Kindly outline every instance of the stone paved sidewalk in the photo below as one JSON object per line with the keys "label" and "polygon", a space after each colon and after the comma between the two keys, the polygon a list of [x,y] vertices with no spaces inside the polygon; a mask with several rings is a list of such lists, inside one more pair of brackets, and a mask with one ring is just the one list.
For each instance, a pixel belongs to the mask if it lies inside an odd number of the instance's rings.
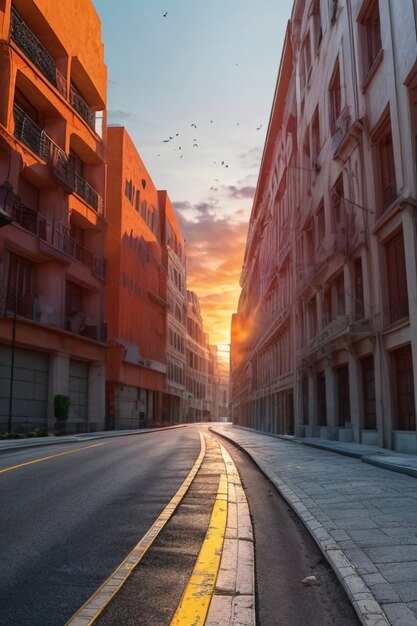
{"label": "stone paved sidewalk", "polygon": [[250,431],[229,426],[221,427],[216,426],[213,431],[230,439],[247,451],[261,469],[273,482],[302,520],[333,567],[363,624],[370,626],[417,626],[417,479],[368,464],[356,459]]}

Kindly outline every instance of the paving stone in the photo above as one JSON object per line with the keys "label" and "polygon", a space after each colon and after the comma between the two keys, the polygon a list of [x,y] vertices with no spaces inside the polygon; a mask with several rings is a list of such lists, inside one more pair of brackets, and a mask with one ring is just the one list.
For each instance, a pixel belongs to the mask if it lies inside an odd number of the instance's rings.
{"label": "paving stone", "polygon": [[231,623],[233,596],[226,596],[216,595],[212,597],[206,621],[206,626],[227,626]]}
{"label": "paving stone", "polygon": [[400,597],[401,601],[409,603],[410,602],[417,601],[417,582],[403,582],[401,583],[397,583],[393,584],[393,587]]}
{"label": "paving stone", "polygon": [[383,608],[390,622],[394,626],[417,626],[417,619],[415,614],[405,604],[399,603],[394,604],[385,604]]}
{"label": "paving stone", "polygon": [[402,600],[390,584],[386,583],[382,583],[380,584],[376,584],[371,587],[371,591],[375,598],[378,602],[383,603],[399,602]]}
{"label": "paving stone", "polygon": [[249,541],[238,540],[238,562],[236,577],[236,591],[242,595],[250,595],[254,594],[254,559],[253,544]]}
{"label": "paving stone", "polygon": [[417,562],[413,562],[411,563],[404,563],[384,564],[380,564],[378,568],[387,581],[392,583],[411,582],[415,582],[417,585]]}
{"label": "paving stone", "polygon": [[365,551],[371,560],[376,564],[383,563],[397,563],[415,561],[417,560],[417,545],[393,545],[389,546],[368,548]]}
{"label": "paving stone", "polygon": [[359,574],[369,574],[378,572],[378,571],[375,565],[372,561],[361,549],[355,548],[354,549],[342,547],[347,557],[351,562]]}
{"label": "paving stone", "polygon": [[256,622],[254,607],[254,596],[240,596],[233,598],[232,607],[232,615],[230,623],[231,626],[255,626]]}
{"label": "paving stone", "polygon": [[223,591],[231,592],[235,593],[236,587],[237,552],[237,539],[225,539],[224,542],[220,567],[216,583],[216,589]]}

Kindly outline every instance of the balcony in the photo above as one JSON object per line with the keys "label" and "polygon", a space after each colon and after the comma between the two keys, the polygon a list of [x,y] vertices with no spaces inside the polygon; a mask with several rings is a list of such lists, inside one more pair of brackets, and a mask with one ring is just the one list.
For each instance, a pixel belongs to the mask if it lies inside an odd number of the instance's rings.
{"label": "balcony", "polygon": [[340,114],[335,123],[335,128],[331,140],[334,159],[342,158],[345,160],[351,153],[358,142],[363,129],[363,124],[361,120],[353,120],[350,111],[350,107],[346,106]]}
{"label": "balcony", "polygon": [[15,123],[14,136],[22,142],[44,161],[48,162],[50,158],[51,144],[51,140],[45,132],[15,103],[14,106],[14,121]]}
{"label": "balcony", "polygon": [[48,241],[48,233],[51,229],[52,222],[44,215],[28,207],[19,200],[13,204],[12,215],[13,221],[24,229],[45,241]]}
{"label": "balcony", "polygon": [[105,215],[104,214],[104,209],[103,200],[99,194],[77,173],[75,171],[74,191],[101,216]]}
{"label": "balcony", "polygon": [[382,312],[382,325],[384,330],[388,329],[395,324],[408,321],[409,315],[409,305],[408,294],[406,294],[400,298],[391,301],[388,306],[385,307]]}
{"label": "balcony", "polygon": [[63,183],[65,188],[68,193],[76,193],[90,206],[100,215],[104,217],[104,205],[102,197],[77,173],[74,170],[67,155],[17,104],[14,104],[14,110],[15,128],[14,133],[15,137],[21,141],[43,160],[49,164],[55,176]]}
{"label": "balcony", "polygon": [[66,97],[67,88],[65,79],[57,69],[54,60],[32,32],[14,8],[12,8],[10,37],[22,51],[29,60],[34,64],[53,86],[57,88],[64,97]]}
{"label": "balcony", "polygon": [[57,225],[54,235],[54,245],[65,254],[75,260],[90,268],[93,275],[102,280],[106,279],[106,261],[72,238],[69,233],[69,229],[61,225]]}
{"label": "balcony", "polygon": [[70,90],[70,103],[71,105],[87,123],[91,129],[95,132],[95,112],[89,107],[85,101],[74,87],[75,86],[71,85]]}

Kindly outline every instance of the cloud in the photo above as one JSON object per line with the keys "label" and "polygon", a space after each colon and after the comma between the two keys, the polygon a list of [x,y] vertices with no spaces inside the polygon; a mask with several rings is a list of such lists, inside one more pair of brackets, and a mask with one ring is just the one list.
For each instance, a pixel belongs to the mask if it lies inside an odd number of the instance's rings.
{"label": "cloud", "polygon": [[252,186],[244,186],[239,188],[235,186],[229,186],[226,188],[229,193],[230,197],[232,197],[236,199],[240,199],[245,198],[253,199],[255,194],[256,188]]}
{"label": "cloud", "polygon": [[120,110],[108,110],[107,114],[108,118],[108,121],[115,121],[126,120],[130,118],[130,114],[124,111]]}
{"label": "cloud", "polygon": [[211,343],[230,343],[230,321],[232,313],[236,311],[238,297],[240,292],[239,283],[247,234],[247,221],[240,221],[232,215],[219,216],[216,204],[206,201],[195,204],[185,201],[173,203],[181,229],[186,240],[187,262],[187,287],[199,295],[204,321],[205,331],[209,333]]}

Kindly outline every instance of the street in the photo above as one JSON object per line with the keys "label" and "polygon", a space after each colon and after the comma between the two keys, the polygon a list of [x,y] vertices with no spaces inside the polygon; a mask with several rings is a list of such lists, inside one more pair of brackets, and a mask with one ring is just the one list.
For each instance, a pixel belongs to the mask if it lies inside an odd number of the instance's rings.
{"label": "street", "polygon": [[[208,527],[227,453],[215,438],[209,435],[207,425],[190,427],[131,436],[89,440],[82,442],[6,452],[0,456],[0,495],[3,502],[0,531],[1,570],[0,575],[1,604],[0,624],[6,626],[59,626],[67,623],[93,623],[80,621],[78,610],[94,594],[93,600],[99,601],[96,591],[140,542],[181,485],[200,453],[200,433],[205,433],[202,442],[201,464],[184,497],[132,574],[125,579],[122,588],[93,615],[99,626],[137,624],[153,626],[170,624],[192,573]],[[356,616],[338,582],[305,530],[255,466],[235,448],[227,444],[228,451],[235,460],[242,477],[244,490],[229,475],[229,485],[247,495],[255,530],[257,605],[258,618],[260,625],[294,624],[311,616],[310,624],[357,624]],[[229,502],[228,525],[224,532],[223,559],[207,623],[215,623],[213,613],[221,595],[228,601],[233,591],[227,590],[230,580],[235,580],[235,595],[250,598],[250,581],[254,575],[254,562],[242,563],[242,556],[230,567],[233,537],[245,545],[253,539],[248,514],[238,512],[237,531],[233,527],[232,502]],[[255,617],[253,597],[240,614],[246,616],[243,623],[252,624]],[[321,585],[307,588],[300,584],[301,579],[314,573],[321,581]],[[180,615],[171,623],[188,624],[188,618]]]}

